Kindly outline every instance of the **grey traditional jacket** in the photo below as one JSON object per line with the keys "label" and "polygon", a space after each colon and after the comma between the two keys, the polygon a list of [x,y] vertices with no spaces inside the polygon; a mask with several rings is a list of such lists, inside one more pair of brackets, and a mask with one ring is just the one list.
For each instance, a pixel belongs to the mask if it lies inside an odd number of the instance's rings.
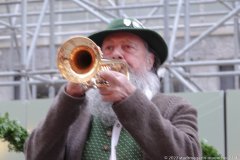
{"label": "grey traditional jacket", "polygon": [[[113,108],[119,120],[123,126],[132,136],[142,149],[145,160],[158,160],[169,159],[172,157],[201,157],[201,149],[198,138],[197,117],[197,111],[188,103],[182,98],[174,96],[168,96],[160,93],[154,96],[151,101],[139,90],[136,90],[135,93],[126,99],[119,103],[114,105]],[[81,156],[83,152],[85,142],[90,128],[91,120],[91,116],[87,108],[87,97],[75,98],[70,96],[65,93],[64,88],[62,88],[54,100],[50,109],[46,117],[31,134],[25,144],[25,149],[24,151],[26,160],[81,160]]]}

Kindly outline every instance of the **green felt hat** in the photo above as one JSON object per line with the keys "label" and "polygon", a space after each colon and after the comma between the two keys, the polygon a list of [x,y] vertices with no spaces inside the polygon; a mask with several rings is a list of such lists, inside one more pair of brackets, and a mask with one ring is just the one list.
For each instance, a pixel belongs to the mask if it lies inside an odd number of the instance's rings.
{"label": "green felt hat", "polygon": [[103,41],[105,37],[111,33],[120,31],[124,31],[132,33],[137,35],[142,38],[145,42],[147,42],[151,50],[154,52],[155,56],[155,62],[154,67],[158,68],[160,65],[164,63],[167,58],[168,54],[168,49],[166,44],[162,37],[156,32],[152,30],[145,28],[138,20],[131,18],[125,18],[121,19],[116,19],[111,22],[104,31],[97,32],[89,36],[89,38],[93,40],[98,46],[102,46]]}

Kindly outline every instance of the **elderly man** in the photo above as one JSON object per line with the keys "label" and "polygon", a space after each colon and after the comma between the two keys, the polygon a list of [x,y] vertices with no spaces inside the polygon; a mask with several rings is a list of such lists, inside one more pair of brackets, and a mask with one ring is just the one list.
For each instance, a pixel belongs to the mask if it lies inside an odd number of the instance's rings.
{"label": "elderly man", "polygon": [[201,157],[201,149],[198,138],[197,113],[195,109],[183,99],[178,97],[161,94],[159,80],[156,74],[156,69],[167,59],[167,47],[164,41],[159,34],[151,30],[144,28],[142,24],[135,19],[128,18],[126,19],[117,19],[111,22],[106,30],[94,34],[89,36],[102,50],[104,58],[121,60],[127,63],[130,74],[130,80],[122,73],[110,70],[98,73],[100,77],[108,82],[108,86],[95,89],[87,89],[80,84],[76,84],[69,82],[61,88],[52,105],[45,119],[31,134],[25,145],[25,155],[27,160],[78,160],[83,159],[88,160],[138,160],[142,159],[147,160],[158,160],[175,158],[197,157]]}

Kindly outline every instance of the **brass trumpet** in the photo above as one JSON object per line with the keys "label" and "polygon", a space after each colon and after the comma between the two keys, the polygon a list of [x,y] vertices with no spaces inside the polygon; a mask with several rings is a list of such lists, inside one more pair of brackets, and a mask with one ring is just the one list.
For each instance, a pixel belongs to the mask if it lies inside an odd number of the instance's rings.
{"label": "brass trumpet", "polygon": [[102,56],[103,54],[98,46],[90,39],[86,37],[81,36],[77,36],[70,39],[66,41],[59,47],[57,57],[57,65],[60,72],[64,78],[71,82],[80,83],[87,87],[100,87],[105,86],[109,83],[99,77],[97,73],[104,70],[112,70],[117,71],[126,75],[129,79],[129,74],[127,64],[119,60],[113,60],[103,59]]}

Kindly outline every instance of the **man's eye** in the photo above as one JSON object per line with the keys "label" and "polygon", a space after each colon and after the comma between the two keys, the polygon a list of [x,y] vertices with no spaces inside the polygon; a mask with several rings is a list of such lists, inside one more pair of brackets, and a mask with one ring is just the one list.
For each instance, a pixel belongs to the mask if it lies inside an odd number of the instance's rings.
{"label": "man's eye", "polygon": [[111,46],[108,46],[104,47],[104,50],[110,51],[114,48]]}
{"label": "man's eye", "polygon": [[131,45],[124,45],[124,47],[122,47],[126,50],[129,50],[135,48]]}

